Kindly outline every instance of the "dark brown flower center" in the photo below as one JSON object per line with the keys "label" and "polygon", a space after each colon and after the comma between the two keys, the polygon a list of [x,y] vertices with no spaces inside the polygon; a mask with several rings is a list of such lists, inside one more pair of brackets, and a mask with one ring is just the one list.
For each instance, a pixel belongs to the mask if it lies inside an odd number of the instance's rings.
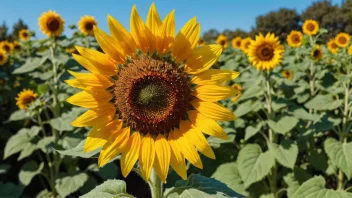
{"label": "dark brown flower center", "polygon": [[4,57],[1,53],[0,55],[0,61],[3,61],[4,59]]}
{"label": "dark brown flower center", "polygon": [[307,29],[312,32],[313,31],[315,30],[315,25],[312,23],[308,23],[307,25]]}
{"label": "dark brown flower center", "polygon": [[338,40],[340,44],[346,44],[347,43],[347,39],[343,36],[340,36]]}
{"label": "dark brown flower center", "polygon": [[299,36],[300,35],[295,34],[293,35],[292,36],[292,42],[296,44],[300,42],[301,40]]}
{"label": "dark brown flower center", "polygon": [[203,44],[204,42],[204,40],[203,39],[199,39],[198,44]]}
{"label": "dark brown flower center", "polygon": [[321,54],[321,51],[319,49],[315,49],[313,53],[313,55],[315,58],[319,58]]}
{"label": "dark brown flower center", "polygon": [[46,23],[47,27],[50,31],[55,31],[59,29],[59,21],[55,18],[49,18]]}
{"label": "dark brown flower center", "polygon": [[22,99],[22,103],[27,106],[29,104],[35,100],[36,98],[32,96],[27,96]]}
{"label": "dark brown flower center", "polygon": [[87,22],[84,27],[86,27],[84,28],[88,31],[90,31],[94,28],[93,27],[94,24],[90,22]]}
{"label": "dark brown flower center", "polygon": [[257,54],[260,60],[267,61],[272,59],[274,55],[274,51],[271,45],[267,44],[265,44],[263,45],[258,47],[257,52]]}
{"label": "dark brown flower center", "polygon": [[6,52],[10,52],[10,46],[8,45],[4,45],[3,48]]}
{"label": "dark brown flower center", "polygon": [[21,48],[22,47],[18,44],[14,45],[14,47],[15,50],[20,50]]}
{"label": "dark brown flower center", "polygon": [[135,130],[144,133],[150,133],[155,134],[167,132],[178,126],[181,119],[185,119],[191,97],[191,89],[188,77],[185,73],[174,64],[168,61],[151,59],[151,58],[142,57],[134,60],[125,67],[121,69],[118,79],[115,83],[115,103],[121,117],[127,125],[132,127]]}
{"label": "dark brown flower center", "polygon": [[236,44],[236,46],[240,46],[241,45],[241,41],[237,41]]}
{"label": "dark brown flower center", "polygon": [[224,46],[226,44],[226,40],[220,40],[220,45]]}
{"label": "dark brown flower center", "polygon": [[22,37],[27,38],[28,37],[28,33],[27,32],[23,32],[22,35]]}

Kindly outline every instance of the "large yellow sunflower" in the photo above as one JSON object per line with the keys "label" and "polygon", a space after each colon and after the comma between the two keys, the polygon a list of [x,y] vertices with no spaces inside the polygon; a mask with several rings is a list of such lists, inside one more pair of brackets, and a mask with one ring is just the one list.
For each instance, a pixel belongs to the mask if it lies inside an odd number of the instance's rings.
{"label": "large yellow sunflower", "polygon": [[55,36],[59,37],[63,31],[64,29],[64,21],[61,16],[54,11],[49,10],[49,11],[42,14],[38,19],[40,28],[43,33],[44,34],[48,36]]}
{"label": "large yellow sunflower", "polygon": [[331,39],[327,42],[327,46],[330,52],[334,54],[336,54],[338,50],[338,47],[336,43],[335,39]]}
{"label": "large yellow sunflower", "polygon": [[219,35],[216,42],[218,42],[216,43],[220,45],[224,48],[227,48],[228,46],[228,40],[226,36],[221,34],[222,35]]}
{"label": "large yellow sunflower", "polygon": [[337,34],[335,38],[336,45],[339,47],[344,48],[348,46],[350,41],[350,37],[349,34],[341,32],[342,33]]}
{"label": "large yellow sunflower", "polygon": [[78,127],[93,126],[86,140],[84,150],[88,152],[102,147],[98,161],[98,166],[103,166],[121,153],[121,168],[123,176],[127,176],[138,159],[144,180],[148,180],[153,166],[160,179],[165,182],[170,165],[182,178],[187,179],[185,158],[199,169],[203,167],[198,151],[211,158],[215,158],[214,153],[202,133],[226,139],[226,134],[216,121],[234,120],[236,115],[217,102],[234,95],[237,91],[230,87],[221,85],[226,81],[236,78],[239,72],[214,69],[210,69],[222,52],[222,45],[207,45],[196,48],[200,35],[200,26],[195,17],[188,21],[175,37],[175,28],[174,11],[170,12],[162,22],[154,4],[149,9],[146,24],[142,21],[135,6],[132,8],[129,33],[116,19],[109,15],[108,22],[111,36],[95,26],[93,27],[95,37],[100,46],[105,53],[86,48],[75,46],[81,55],[72,54],[74,58],[91,73],[82,73],[70,72],[76,79],[65,81],[70,85],[83,90],[67,99],[69,103],[90,109],[71,124]]}
{"label": "large yellow sunflower", "polygon": [[24,109],[37,98],[38,95],[32,90],[30,89],[24,89],[17,95],[16,102],[17,100],[16,104],[20,109]]}
{"label": "large yellow sunflower", "polygon": [[315,45],[313,49],[311,51],[311,55],[314,59],[316,61],[320,60],[322,57],[323,53],[321,48],[320,45]]}
{"label": "large yellow sunflower", "polygon": [[318,33],[319,29],[319,25],[317,21],[313,20],[305,20],[303,25],[302,27],[303,33],[307,34],[308,35],[314,35]]}
{"label": "large yellow sunflower", "polygon": [[240,37],[235,37],[232,41],[232,47],[235,48],[240,48],[241,46],[242,38]]}
{"label": "large yellow sunflower", "polygon": [[255,40],[252,40],[247,53],[249,60],[252,64],[254,66],[259,70],[269,70],[281,63],[283,55],[284,49],[284,48],[280,43],[279,38],[277,37],[272,33],[267,33],[265,37],[260,33],[260,34],[256,36]]}
{"label": "large yellow sunflower", "polygon": [[6,41],[1,41],[0,44],[0,48],[4,50],[7,54],[11,54],[13,50],[13,45],[12,43],[5,40]]}
{"label": "large yellow sunflower", "polygon": [[0,66],[4,65],[7,61],[7,56],[6,51],[5,51],[2,49],[0,49]]}
{"label": "large yellow sunflower", "polygon": [[287,37],[287,41],[288,45],[290,45],[292,47],[296,48],[301,46],[302,44],[303,34],[299,31],[292,30],[288,36]]}
{"label": "large yellow sunflower", "polygon": [[249,37],[247,37],[243,39],[241,43],[241,50],[246,53],[247,53],[248,49],[249,49],[249,45],[250,45],[252,39]]}
{"label": "large yellow sunflower", "polygon": [[97,25],[97,20],[92,16],[88,16],[86,15],[82,17],[78,23],[79,30],[85,35],[87,36],[88,35],[92,35],[92,36],[94,35],[93,30],[93,26],[96,25]]}
{"label": "large yellow sunflower", "polygon": [[19,37],[22,41],[26,41],[29,40],[30,36],[30,32],[26,29],[22,29],[22,31],[21,29],[19,33]]}

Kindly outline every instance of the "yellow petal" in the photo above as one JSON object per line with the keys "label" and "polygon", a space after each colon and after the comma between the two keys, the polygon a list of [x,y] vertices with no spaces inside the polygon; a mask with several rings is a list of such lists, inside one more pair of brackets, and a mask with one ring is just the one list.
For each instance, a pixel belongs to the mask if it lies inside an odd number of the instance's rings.
{"label": "yellow petal", "polygon": [[103,166],[120,154],[124,149],[125,146],[129,139],[130,133],[130,128],[123,128],[112,134],[104,145],[101,151],[99,156],[98,163],[99,167]]}
{"label": "yellow petal", "polygon": [[121,46],[127,55],[132,56],[130,57],[135,57],[136,53],[136,46],[135,42],[132,37],[130,33],[114,18],[110,15],[108,15],[108,24],[110,31],[112,35],[117,41]]}
{"label": "yellow petal", "polygon": [[104,146],[104,145],[107,141],[111,135],[113,135],[116,131],[121,129],[123,121],[121,120],[113,120],[104,126],[99,126],[93,127],[89,133],[84,146],[84,151],[86,152],[90,152],[95,150],[99,148],[100,147]]}
{"label": "yellow petal", "polygon": [[154,164],[154,168],[157,174],[161,180],[165,183],[166,183],[166,179],[167,177],[170,164],[170,148],[169,144],[164,135],[160,134],[159,134],[156,139],[155,142],[155,152],[156,154]]}
{"label": "yellow petal", "polygon": [[180,123],[180,131],[183,131],[183,136],[192,144],[202,153],[206,156],[212,159],[215,159],[215,157],[214,153],[204,136],[198,128],[192,127],[190,122],[189,121],[181,120]]}
{"label": "yellow petal", "polygon": [[92,89],[88,90],[82,91],[68,98],[66,101],[71,104],[82,107],[87,108],[96,108],[101,105],[108,103],[112,98],[114,96],[108,92],[102,89]]}
{"label": "yellow petal", "polygon": [[215,120],[207,118],[201,114],[196,110],[192,110],[188,112],[188,116],[192,123],[197,127],[203,132],[206,134],[220,138],[227,140],[228,138],[227,134],[225,133],[223,129]]}
{"label": "yellow petal", "polygon": [[197,74],[206,70],[210,68],[217,60],[221,54],[223,49],[221,45],[217,45],[213,44],[212,45],[208,45],[196,48],[193,52],[193,54],[187,59],[185,67],[185,72],[189,73],[190,74]]}
{"label": "yellow petal", "polygon": [[74,87],[80,89],[86,89],[87,87],[82,85],[77,79],[72,79],[68,80],[65,80],[66,83],[72,87]]}
{"label": "yellow petal", "polygon": [[142,173],[142,175],[146,182],[147,181],[148,181],[151,171],[154,162],[155,154],[155,144],[153,139],[150,135],[149,132],[143,139],[141,145],[141,147],[139,155],[140,169]]}
{"label": "yellow petal", "polygon": [[176,143],[186,159],[190,162],[195,166],[201,169],[203,168],[203,166],[200,158],[195,147],[183,136],[183,131],[176,129],[175,128],[174,133],[172,133],[174,139]]}
{"label": "yellow petal", "polygon": [[202,85],[211,84],[220,84],[224,82],[232,80],[238,77],[240,73],[235,71],[226,70],[214,69],[210,69],[205,71],[204,71],[194,76],[191,81],[194,84]]}
{"label": "yellow petal", "polygon": [[122,154],[120,162],[121,166],[121,171],[124,177],[126,178],[132,169],[137,160],[139,156],[141,141],[140,133],[139,132],[135,132],[129,139]]}
{"label": "yellow petal", "polygon": [[114,38],[107,34],[99,28],[96,26],[94,26],[93,29],[95,37],[100,46],[106,54],[107,54],[118,63],[125,63],[126,59],[126,57],[125,53],[119,44]]}
{"label": "yellow petal", "polygon": [[82,86],[87,87],[98,87],[104,89],[105,89],[113,85],[112,81],[107,77],[103,75],[99,74],[87,73],[81,73],[75,72],[68,70],[68,72],[72,75],[77,78],[77,79],[81,84]]}
{"label": "yellow petal", "polygon": [[107,123],[114,118],[116,111],[116,109],[114,105],[110,103],[106,104],[98,107],[87,111],[76,119],[71,123],[72,125],[77,127],[92,126],[99,126]]}
{"label": "yellow petal", "polygon": [[73,58],[80,64],[88,70],[93,73],[97,73],[109,76],[115,75],[117,73],[117,69],[115,63],[109,56],[98,51],[97,51],[90,49],[77,46],[76,47],[76,48],[82,56],[74,54],[72,54]]}
{"label": "yellow petal", "polygon": [[149,47],[150,49],[151,43],[150,45],[152,35],[151,31],[146,26],[140,17],[137,11],[136,5],[134,5],[131,12],[130,23],[130,28],[131,34],[134,39],[138,49],[145,53],[149,52]]}
{"label": "yellow petal", "polygon": [[192,106],[197,110],[204,116],[210,119],[212,119],[220,121],[230,121],[236,119],[236,117],[233,113],[223,106],[217,103],[209,102],[202,101],[198,99],[191,101]]}
{"label": "yellow petal", "polygon": [[164,18],[162,26],[157,37],[157,44],[156,42],[157,51],[161,54],[163,54],[168,53],[171,48],[174,41],[175,33],[175,29],[174,10],[173,10]]}
{"label": "yellow petal", "polygon": [[196,17],[193,17],[192,19],[187,22],[177,35],[174,42],[172,51],[172,55],[178,62],[182,62],[186,59],[191,56],[193,51],[197,45],[200,35],[200,24],[196,24]]}
{"label": "yellow petal", "polygon": [[235,95],[238,91],[228,86],[212,85],[200,85],[202,86],[197,86],[192,93],[192,95],[193,95],[200,99],[204,101],[211,102],[216,102],[220,100],[223,100],[230,97]]}
{"label": "yellow petal", "polygon": [[174,138],[174,134],[173,136],[174,131],[172,131],[169,133],[168,140],[171,150],[170,164],[171,166],[176,172],[179,176],[185,180],[187,179],[187,172],[186,168],[185,159],[182,153],[181,154],[181,149],[179,148],[177,143]]}
{"label": "yellow petal", "polygon": [[162,26],[162,23],[159,15],[157,11],[154,3],[152,3],[149,10],[146,22],[146,27],[149,28],[150,32],[151,32],[150,47],[149,52],[152,53],[156,50],[156,35],[158,35],[159,31]]}
{"label": "yellow petal", "polygon": [[231,103],[232,101],[233,103],[237,101],[240,97],[242,95],[241,90],[240,93],[239,91],[235,97],[231,99]]}

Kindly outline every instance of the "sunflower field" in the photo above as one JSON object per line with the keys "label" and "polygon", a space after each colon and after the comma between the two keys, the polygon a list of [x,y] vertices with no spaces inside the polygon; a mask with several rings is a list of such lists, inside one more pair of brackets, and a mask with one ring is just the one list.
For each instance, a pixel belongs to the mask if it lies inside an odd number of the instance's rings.
{"label": "sunflower field", "polygon": [[[328,33],[316,20],[305,20],[300,30],[291,30],[284,42],[272,32],[259,33],[252,37],[238,37],[230,38],[222,34],[212,40],[202,39],[200,24],[194,16],[176,33],[174,10],[161,19],[153,2],[145,19],[139,15],[136,6],[131,7],[130,27],[125,27],[111,15],[106,16],[109,32],[103,32],[94,16],[82,16],[77,26],[68,26],[60,14],[51,10],[42,14],[38,19],[38,24],[46,39],[33,39],[33,33],[28,29],[19,30],[18,40],[4,40],[0,42],[0,100],[1,114],[0,137],[0,198],[34,197],[49,198],[81,197],[85,198],[150,197],[156,198],[191,197],[318,198],[352,198],[352,47],[349,34],[341,32],[326,41],[322,37]],[[62,35],[64,28],[71,28],[75,33],[69,37]]]}

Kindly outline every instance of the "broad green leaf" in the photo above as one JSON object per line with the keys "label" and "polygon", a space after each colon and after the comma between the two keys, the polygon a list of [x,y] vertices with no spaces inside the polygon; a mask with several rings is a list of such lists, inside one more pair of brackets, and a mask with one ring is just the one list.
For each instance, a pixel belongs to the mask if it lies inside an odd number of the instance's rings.
{"label": "broad green leaf", "polygon": [[49,153],[50,150],[52,150],[52,147],[48,146],[50,145],[55,141],[55,137],[53,136],[48,136],[50,137],[45,137],[39,140],[37,144],[37,148],[41,149],[43,152],[48,153]]}
{"label": "broad green leaf", "polygon": [[343,101],[341,100],[335,100],[332,96],[328,95],[318,95],[316,96],[305,104],[305,107],[309,109],[320,110],[332,110],[337,108],[341,105]]}
{"label": "broad green leaf", "polygon": [[51,192],[50,192],[46,189],[43,190],[37,194],[36,198],[52,198],[53,197]]}
{"label": "broad green leaf", "polygon": [[11,166],[8,164],[0,164],[0,175],[5,173],[9,170],[7,169],[10,169]]}
{"label": "broad green leaf", "polygon": [[66,113],[63,113],[60,117],[52,119],[49,122],[51,126],[55,129],[59,131],[70,131],[74,129],[74,128],[71,124],[79,115],[85,111],[83,108],[72,108],[72,110]]}
{"label": "broad green leaf", "polygon": [[224,183],[225,184],[233,190],[244,195],[247,195],[247,192],[245,190],[244,185],[239,173],[238,168],[236,163],[226,163],[221,165],[220,165],[212,176],[212,178],[214,178],[219,181]]}
{"label": "broad green leaf", "polygon": [[274,194],[270,193],[270,194],[261,195],[259,198],[274,198]]}
{"label": "broad green leaf", "polygon": [[295,143],[291,140],[282,140],[280,144],[280,145],[273,143],[270,146],[269,144],[269,149],[272,153],[276,160],[282,165],[288,168],[294,169],[293,168],[294,166],[297,158],[298,152],[298,148],[296,143]]}
{"label": "broad green leaf", "polygon": [[13,112],[10,116],[8,120],[9,121],[15,121],[27,119],[29,118],[29,114],[24,110],[20,110]]}
{"label": "broad green leaf", "polygon": [[303,109],[305,108],[301,108],[294,110],[293,113],[294,116],[299,119],[314,121],[318,120],[320,117],[319,115],[315,114],[311,114],[307,112],[307,111]]}
{"label": "broad green leaf", "polygon": [[88,175],[85,173],[79,173],[79,174],[72,176],[67,176],[62,178],[56,179],[55,183],[56,183],[55,187],[61,197],[65,197],[76,191],[81,187],[82,187],[87,180],[88,179]]}
{"label": "broad green leaf", "polygon": [[80,197],[83,198],[109,198],[128,197],[134,197],[126,193],[126,184],[124,181],[120,180],[107,180],[102,184],[96,187],[88,193]]}
{"label": "broad green leaf", "polygon": [[275,161],[274,157],[270,151],[267,151],[263,153],[262,150],[259,145],[255,144],[249,144],[242,148],[238,155],[237,161],[238,167],[239,172],[241,177],[244,182],[244,186],[247,188],[252,184],[262,179],[267,175],[268,175],[271,169],[274,165]]}
{"label": "broad green leaf", "polygon": [[93,156],[100,152],[101,149],[98,149],[94,151],[90,152],[84,152],[84,148],[85,140],[83,140],[75,147],[71,149],[65,150],[55,150],[58,152],[63,155],[73,156],[77,157],[88,158],[94,157]]}
{"label": "broad green leaf", "polygon": [[326,138],[324,145],[325,151],[333,163],[345,173],[349,180],[352,176],[352,142],[346,143],[342,143],[332,138],[328,138],[327,140]]}
{"label": "broad green leaf", "polygon": [[284,135],[291,130],[296,126],[299,120],[297,118],[290,116],[284,116],[279,119],[280,120],[275,121],[270,119],[268,123],[270,128],[273,129],[274,132],[279,133]]}
{"label": "broad green leaf", "polygon": [[40,173],[42,170],[44,166],[44,163],[41,163],[38,167],[38,164],[34,161],[30,161],[23,165],[23,166],[20,172],[19,173],[19,179],[24,186],[25,186],[29,185],[33,177]]}
{"label": "broad green leaf", "polygon": [[283,177],[283,178],[285,182],[288,186],[287,191],[287,196],[290,197],[294,194],[295,191],[299,188],[300,184],[296,179],[294,173],[290,173]]}
{"label": "broad green leaf", "polygon": [[323,150],[319,149],[315,149],[317,150],[312,150],[312,151],[308,153],[308,160],[310,164],[311,165],[315,168],[324,172],[328,169],[329,165],[328,164],[328,158],[326,154]]}
{"label": "broad green leaf", "polygon": [[21,196],[24,189],[24,186],[22,185],[16,185],[12,183],[0,183],[0,197],[3,198],[16,198],[23,197]]}
{"label": "broad green leaf", "polygon": [[13,74],[21,74],[30,72],[36,69],[42,65],[41,62],[41,58],[34,57],[36,58],[28,58],[26,62],[21,66],[13,71]]}
{"label": "broad green leaf", "polygon": [[263,123],[261,122],[259,123],[258,123],[256,127],[250,126],[247,127],[245,131],[245,140],[247,140],[253,136],[258,133],[263,125]]}
{"label": "broad green leaf", "polygon": [[42,95],[48,92],[49,88],[48,84],[40,84],[39,86],[38,84],[37,91],[39,95]]}
{"label": "broad green leaf", "polygon": [[291,198],[350,198],[352,195],[352,193],[350,193],[343,191],[337,191],[330,189],[326,189],[325,186],[325,179],[321,176],[317,176],[303,183],[294,193]]}
{"label": "broad green leaf", "polygon": [[241,96],[238,100],[239,101],[245,100],[251,98],[256,98],[264,94],[264,89],[263,91],[262,87],[258,86],[253,86],[249,87],[250,88],[244,90],[243,94]]}
{"label": "broad green leaf", "polygon": [[191,174],[187,180],[188,181],[182,180],[176,182],[174,187],[164,192],[164,197],[171,198],[181,197],[185,198],[204,197],[204,198],[211,197],[232,197],[234,198],[245,197],[232,190],[224,184],[212,178],[207,178],[198,174]]}

